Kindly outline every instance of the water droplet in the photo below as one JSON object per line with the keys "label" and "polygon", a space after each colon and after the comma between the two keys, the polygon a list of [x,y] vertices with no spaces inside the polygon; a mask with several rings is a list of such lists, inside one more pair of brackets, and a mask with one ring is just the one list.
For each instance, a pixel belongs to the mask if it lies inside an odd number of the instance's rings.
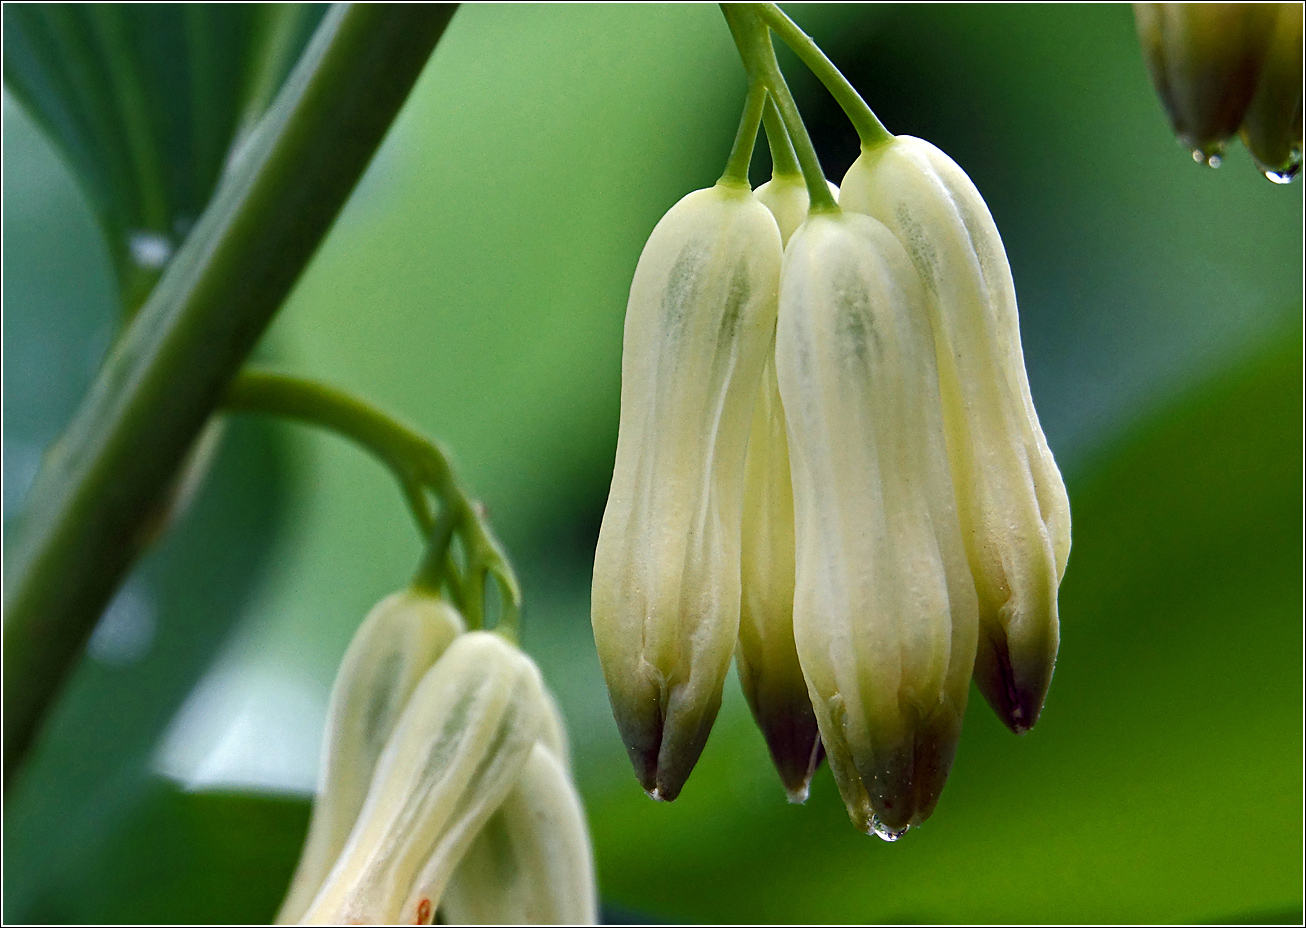
{"label": "water droplet", "polygon": [[910,826],[904,826],[900,829],[892,829],[882,823],[877,816],[872,816],[870,825],[873,833],[885,841],[890,843],[895,842],[909,831]]}
{"label": "water droplet", "polygon": [[1191,153],[1194,161],[1199,164],[1204,164],[1211,168],[1218,168],[1222,163],[1222,148],[1216,148],[1208,152],[1204,151],[1200,148],[1192,148]]}
{"label": "water droplet", "polygon": [[158,270],[163,268],[171,257],[173,252],[173,246],[169,239],[154,231],[140,230],[129,234],[128,244],[131,257],[134,263],[143,268],[151,270]]}
{"label": "water droplet", "polygon": [[1290,154],[1288,164],[1284,166],[1269,167],[1262,163],[1257,164],[1265,177],[1273,183],[1281,185],[1290,183],[1300,172],[1302,161],[1302,153],[1300,149],[1293,149]]}

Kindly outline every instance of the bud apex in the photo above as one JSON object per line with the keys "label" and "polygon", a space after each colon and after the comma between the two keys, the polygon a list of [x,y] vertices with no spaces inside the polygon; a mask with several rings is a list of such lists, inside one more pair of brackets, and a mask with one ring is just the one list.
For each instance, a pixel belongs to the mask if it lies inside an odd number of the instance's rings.
{"label": "bud apex", "polygon": [[1274,29],[1268,45],[1257,89],[1247,109],[1241,132],[1242,138],[1262,172],[1273,181],[1286,184],[1300,171],[1303,143],[1303,5],[1299,3],[1278,3]]}
{"label": "bud apex", "polygon": [[289,924],[298,921],[305,913],[345,843],[363,805],[379,755],[418,682],[464,628],[462,618],[452,606],[440,599],[411,589],[392,594],[376,605],[362,622],[344,656],[331,693],[323,745],[318,789],[304,850],[276,923]]}
{"label": "bud apex", "polygon": [[738,631],[740,602],[740,530],[746,443],[764,357],[773,331],[781,254],[780,234],[770,213],[747,189],[722,184],[687,195],[659,221],[641,255],[632,284],[625,324],[620,427],[613,479],[596,551],[591,618],[616,720],[642,786],[655,798],[674,800],[698,758],[716,714]]}
{"label": "bud apex", "polygon": [[951,485],[924,288],[903,246],[883,224],[859,214],[814,214],[791,239],[784,260],[776,343],[776,367],[787,420],[793,483],[796,539],[795,641],[831,767],[855,825],[891,838],[929,817],[951,766],[975,653],[976,606]]}
{"label": "bud apex", "polygon": [[1227,140],[1239,129],[1257,86],[1262,61],[1275,18],[1275,4],[1251,3],[1134,3],[1136,26],[1153,82],[1181,143],[1192,151],[1195,159],[1217,167]]}
{"label": "bud apex", "polygon": [[1034,410],[1023,360],[1014,288],[1002,243],[985,203],[965,173],[941,151],[923,140],[903,136],[861,155],[842,184],[841,205],[883,221],[901,240],[925,283],[927,312],[934,338],[948,452],[962,533],[979,600],[980,632],[974,679],[988,702],[1013,731],[1022,732],[1036,723],[1050,682],[1058,646],[1057,592],[1070,550],[1070,515],[1067,494]]}
{"label": "bud apex", "polygon": [[536,668],[526,656],[492,632],[473,632],[460,635],[420,681],[382,751],[364,804],[338,860],[302,920],[309,924],[430,922],[450,875],[482,826],[514,787],[541,732],[541,705],[537,695],[542,687]]}

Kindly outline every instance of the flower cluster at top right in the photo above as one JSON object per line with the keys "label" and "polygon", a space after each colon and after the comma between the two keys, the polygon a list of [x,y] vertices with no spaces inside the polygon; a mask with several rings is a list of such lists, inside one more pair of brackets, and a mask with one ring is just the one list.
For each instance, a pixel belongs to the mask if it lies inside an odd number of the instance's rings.
{"label": "flower cluster at top right", "polygon": [[704,747],[733,655],[744,693],[792,801],[802,801],[821,758],[826,756],[854,825],[892,841],[931,815],[953,763],[971,679],[1007,726],[1019,734],[1036,724],[1050,683],[1059,644],[1057,594],[1070,550],[1069,501],[1033,406],[1023,358],[1013,282],[1001,239],[982,197],[963,170],[932,144],[908,136],[890,136],[864,148],[832,197],[811,198],[801,175],[779,173],[755,192],[737,178],[685,196],[659,223],[642,254],[627,308],[621,422],[614,477],[594,565],[593,625],[616,719],[640,781],[654,799],[675,799]]}

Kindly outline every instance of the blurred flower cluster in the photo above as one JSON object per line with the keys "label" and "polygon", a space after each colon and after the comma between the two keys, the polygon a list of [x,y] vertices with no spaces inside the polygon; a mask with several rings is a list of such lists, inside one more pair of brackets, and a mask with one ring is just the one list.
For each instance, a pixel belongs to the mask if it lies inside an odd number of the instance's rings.
{"label": "blurred flower cluster", "polygon": [[1229,139],[1237,132],[1265,176],[1276,183],[1287,183],[1300,171],[1303,141],[1303,7],[1302,3],[1134,3],[1137,30],[1154,83],[1180,142],[1192,152],[1195,161],[1218,167]]}
{"label": "blurred flower cluster", "polygon": [[496,632],[466,631],[462,616],[446,600],[412,588],[382,600],[363,621],[344,657],[330,699],[318,791],[304,851],[278,918],[278,924],[432,924],[438,910],[444,922],[460,924],[593,924],[597,918],[592,858],[584,815],[571,779],[563,724],[532,660]]}
{"label": "blurred flower cluster", "polygon": [[780,173],[755,192],[731,177],[681,199],[654,228],[635,271],[625,323],[620,427],[614,475],[596,552],[591,617],[615,716],[640,782],[653,798],[675,799],[704,747],[734,655],[743,689],[792,801],[802,801],[824,753],[855,825],[891,840],[931,815],[953,761],[971,678],[1009,728],[1021,733],[1038,720],[1058,648],[1057,592],[1071,544],[1068,498],[1034,411],[1024,367],[1013,285],[1003,246],[983,200],[965,173],[941,151],[917,138],[891,136],[864,149],[831,200],[811,204],[802,176]]}

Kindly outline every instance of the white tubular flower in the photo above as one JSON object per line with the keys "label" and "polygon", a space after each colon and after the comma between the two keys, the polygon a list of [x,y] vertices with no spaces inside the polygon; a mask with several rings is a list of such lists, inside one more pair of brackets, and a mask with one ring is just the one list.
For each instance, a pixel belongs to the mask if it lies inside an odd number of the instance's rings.
{"label": "white tubular flower", "polygon": [[874,219],[840,212],[814,214],[793,237],[785,253],[776,342],[776,367],[787,420],[793,482],[796,540],[795,641],[831,767],[854,824],[891,840],[930,815],[950,768],[960,730],[975,651],[976,603],[953,498],[924,289],[906,251],[890,231]]}
{"label": "white tubular flower", "polygon": [[746,443],[763,363],[773,331],[782,247],[775,219],[746,187],[723,184],[687,195],[661,219],[644,248],[635,273],[625,320],[620,427],[613,479],[596,551],[592,597],[594,634],[618,727],[642,786],[654,798],[669,800],[677,796],[700,753],[716,715],[740,623],[740,531]]}
{"label": "white tubular flower", "polygon": [[1024,363],[1014,287],[1002,242],[984,201],[966,174],[948,156],[923,140],[902,136],[887,144],[864,152],[850,169],[842,186],[841,205],[883,221],[901,239],[926,285],[928,313],[934,334],[949,453],[962,529],[980,603],[980,638],[974,677],[981,692],[1007,726],[1018,734],[1035,725],[1052,677],[1059,640],[1057,593],[1071,547],[1069,499],[1034,410]]}
{"label": "white tubular flower", "polygon": [[564,761],[542,743],[536,744],[516,786],[479,835],[456,870],[440,905],[445,922],[451,924],[596,924],[598,917],[591,850],[581,802],[567,775]]}
{"label": "white tubular flower", "polygon": [[342,852],[302,920],[302,924],[431,923],[448,878],[482,827],[514,788],[542,731],[543,705],[537,695],[544,688],[532,661],[493,632],[471,632],[458,637],[418,684],[379,759],[366,800]]}
{"label": "white tubular flower", "polygon": [[460,614],[444,600],[410,589],[393,594],[376,605],[360,626],[344,656],[330,697],[317,793],[305,845],[289,891],[277,918],[277,924],[293,924],[304,915],[345,843],[363,805],[378,758],[406,704],[425,673],[465,628]]}
{"label": "white tubular flower", "polygon": [[[775,373],[774,342],[766,357],[752,421],[746,457],[741,554],[742,591],[737,664],[742,689],[791,802],[805,801],[810,780],[823,755],[818,728],[801,669],[793,634],[794,566],[793,500],[784,413]],[[809,197],[802,175],[779,175],[757,189],[756,196],[774,215],[784,244],[808,216]],[[837,198],[838,188],[831,184],[831,191]]]}

